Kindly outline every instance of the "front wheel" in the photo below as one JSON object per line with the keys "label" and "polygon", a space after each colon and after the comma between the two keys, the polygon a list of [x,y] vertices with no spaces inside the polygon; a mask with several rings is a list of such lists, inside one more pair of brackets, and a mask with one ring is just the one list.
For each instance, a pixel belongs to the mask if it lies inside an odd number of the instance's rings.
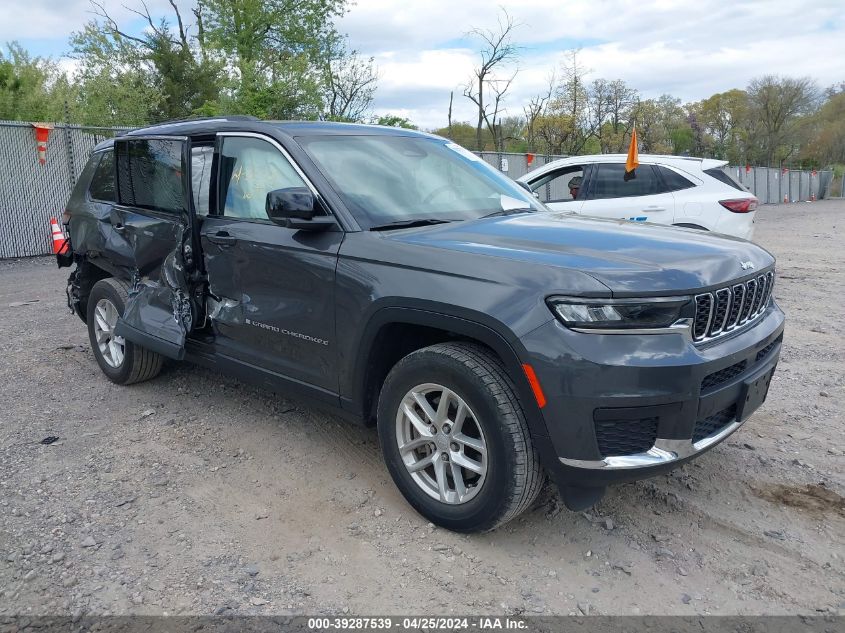
{"label": "front wheel", "polygon": [[151,379],[159,374],[164,360],[160,355],[115,335],[114,330],[119,316],[123,314],[128,296],[129,285],[124,281],[113,278],[108,278],[99,281],[94,285],[88,299],[86,320],[92,349],[98,364],[105,375],[116,384],[126,385]]}
{"label": "front wheel", "polygon": [[483,346],[466,343],[441,343],[414,352],[402,359],[390,372],[380,394],[378,410],[378,430],[384,458],[394,481],[408,502],[421,514],[437,525],[460,532],[489,531],[514,518],[530,506],[540,491],[544,478],[515,389],[498,358]]}

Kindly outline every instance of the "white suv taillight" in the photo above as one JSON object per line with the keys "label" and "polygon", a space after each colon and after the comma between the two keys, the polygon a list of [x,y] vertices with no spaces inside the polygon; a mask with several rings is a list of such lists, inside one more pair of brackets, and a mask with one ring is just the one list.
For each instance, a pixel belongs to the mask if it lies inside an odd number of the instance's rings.
{"label": "white suv taillight", "polygon": [[719,203],[724,207],[734,213],[747,213],[753,211],[757,208],[758,200],[752,197],[751,198],[720,200]]}

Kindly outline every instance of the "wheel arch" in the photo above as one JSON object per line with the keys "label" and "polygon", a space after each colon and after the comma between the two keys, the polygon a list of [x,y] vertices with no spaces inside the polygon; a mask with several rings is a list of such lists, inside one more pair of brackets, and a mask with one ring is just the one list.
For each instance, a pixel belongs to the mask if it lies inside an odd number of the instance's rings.
{"label": "wheel arch", "polygon": [[87,324],[87,306],[88,298],[95,284],[100,280],[116,276],[113,272],[82,255],[75,255],[76,266],[71,272],[69,276],[66,290],[68,298],[68,305],[83,322]]}
{"label": "wheel arch", "polygon": [[480,344],[489,349],[499,358],[517,391],[532,435],[547,437],[545,424],[513,343],[500,331],[478,320],[431,309],[415,307],[384,307],[375,312],[364,327],[354,359],[352,393],[342,395],[343,406],[351,408],[361,415],[366,425],[374,424],[379,391],[387,374],[396,362],[411,352],[438,342],[460,340]]}

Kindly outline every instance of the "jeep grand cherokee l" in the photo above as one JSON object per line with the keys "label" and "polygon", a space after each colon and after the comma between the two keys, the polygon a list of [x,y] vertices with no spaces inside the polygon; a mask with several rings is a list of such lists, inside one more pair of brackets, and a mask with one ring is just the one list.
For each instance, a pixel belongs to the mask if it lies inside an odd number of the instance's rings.
{"label": "jeep grand cherokee l", "polygon": [[609,484],[665,473],[714,446],[741,426],[764,400],[780,352],[784,315],[772,299],[774,258],[747,241],[690,230],[574,216],[549,210],[521,187],[446,139],[401,129],[316,122],[267,122],[233,117],[166,124],[135,131],[96,147],[66,208],[70,252],[58,255],[60,265],[75,265],[68,284],[68,304],[86,322],[95,358],[108,379],[124,385],[155,377],[165,357],[193,361],[273,389],[305,395],[348,418],[377,427],[384,458],[394,481],[410,504],[429,520],[455,531],[489,530],[517,516],[532,504],[547,473],[559,486],[566,505],[577,510],[595,503]]}

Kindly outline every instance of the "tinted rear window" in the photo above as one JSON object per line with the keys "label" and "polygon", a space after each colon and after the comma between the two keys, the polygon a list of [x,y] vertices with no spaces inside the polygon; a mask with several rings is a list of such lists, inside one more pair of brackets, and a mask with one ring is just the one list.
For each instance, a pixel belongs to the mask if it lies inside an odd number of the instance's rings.
{"label": "tinted rear window", "polygon": [[178,141],[151,139],[151,140],[116,141],[118,197],[121,203],[130,206],[171,213],[182,213],[184,205],[181,159],[182,143]]}
{"label": "tinted rear window", "polygon": [[689,188],[694,187],[694,183],[673,170],[663,166],[656,166],[660,174],[664,185],[663,190],[667,192],[677,191]]}
{"label": "tinted rear window", "polygon": [[109,202],[115,202],[115,185],[114,162],[114,155],[113,151],[105,151],[98,157],[99,161],[92,177],[89,187],[89,194],[92,199]]}
{"label": "tinted rear window", "polygon": [[748,190],[720,168],[712,168],[703,171],[708,175],[738,190],[745,192]]}

